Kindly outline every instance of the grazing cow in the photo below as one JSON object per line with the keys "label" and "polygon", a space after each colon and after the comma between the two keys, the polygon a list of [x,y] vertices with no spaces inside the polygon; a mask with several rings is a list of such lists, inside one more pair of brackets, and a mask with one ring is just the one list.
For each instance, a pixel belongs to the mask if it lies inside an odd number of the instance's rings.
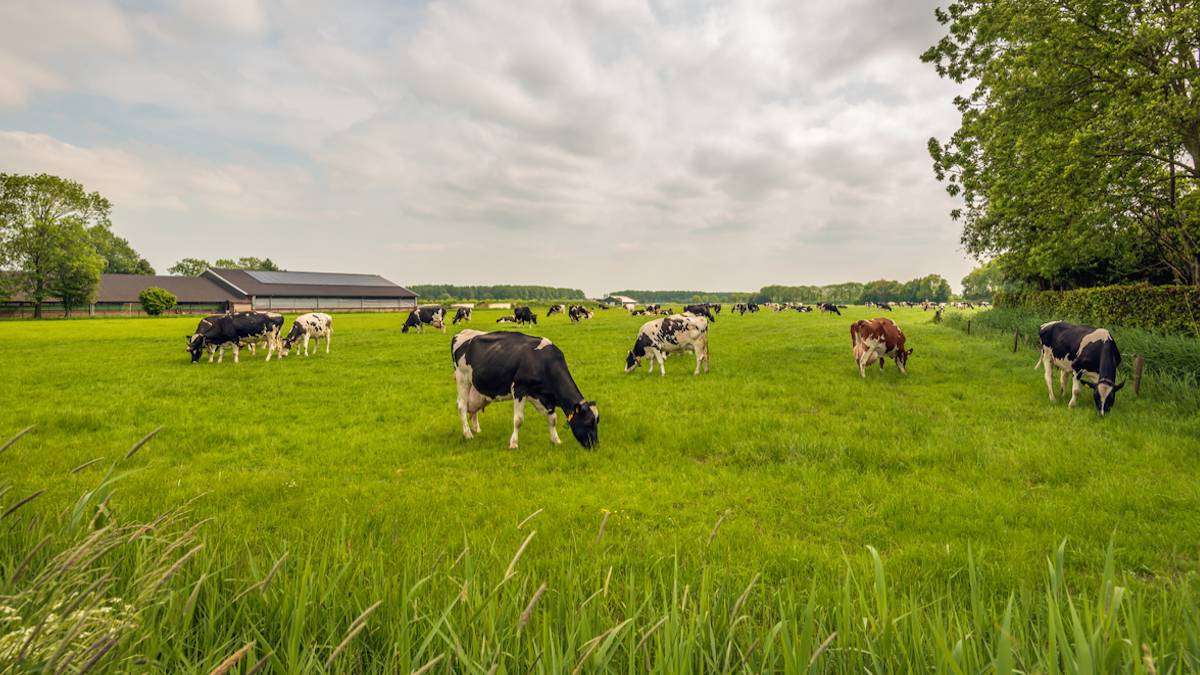
{"label": "grazing cow", "polygon": [[696,359],[696,366],[693,375],[699,374],[702,362],[705,374],[709,371],[709,356],[707,340],[708,323],[706,318],[691,314],[680,314],[647,322],[641,328],[633,347],[627,355],[626,362],[626,373],[632,372],[640,365],[642,358],[649,356],[650,367],[648,372],[652,372],[657,361],[660,368],[661,375],[665,377],[665,361],[670,354],[692,350]]}
{"label": "grazing cow", "polygon": [[736,303],[733,307],[732,311],[737,312],[740,316],[744,316],[747,310],[747,305],[744,303]]}
{"label": "grazing cow", "polygon": [[830,303],[819,303],[817,306],[821,311],[834,314],[841,315],[840,311],[837,305]]}
{"label": "grazing cow", "polygon": [[210,350],[210,363],[212,359],[212,350],[219,349],[220,355],[217,362],[223,362],[223,354],[226,346],[232,347],[234,354],[234,362],[238,364],[241,346],[248,342],[266,341],[268,347],[267,362],[278,348],[279,334],[283,324],[282,314],[250,311],[205,317],[200,321],[195,333],[187,337],[188,341],[187,351],[191,354],[191,363],[197,363],[203,351]]}
{"label": "grazing cow", "polygon": [[451,323],[456,324],[460,322],[470,322],[472,318],[473,309],[461,307],[457,309],[454,319]]}
{"label": "grazing cow", "polygon": [[515,316],[502,316],[497,319],[495,323],[517,323],[517,320]]}
{"label": "grazing cow", "polygon": [[1106,329],[1057,321],[1042,324],[1039,334],[1043,350],[1035,367],[1044,367],[1045,379],[1051,403],[1056,400],[1053,388],[1053,368],[1060,368],[1060,395],[1065,395],[1065,378],[1069,370],[1073,375],[1072,395],[1068,406],[1074,407],[1082,384],[1094,389],[1093,400],[1098,413],[1102,416],[1114,406],[1116,394],[1126,383],[1116,384],[1117,371],[1121,358],[1115,341]]}
{"label": "grazing cow", "polygon": [[906,368],[907,358],[913,353],[912,349],[905,350],[905,337],[900,328],[890,318],[878,318],[870,320],[860,320],[851,325],[850,332],[852,338],[853,354],[861,375],[865,379],[865,368],[878,359],[882,371],[886,357],[891,356],[902,373],[907,374]]}
{"label": "grazing cow", "polygon": [[635,309],[630,311],[631,316],[643,316],[648,314],[648,310],[644,309]]}
{"label": "grazing cow", "polygon": [[332,332],[332,317],[328,314],[312,312],[296,317],[288,334],[284,339],[280,351],[280,357],[287,357],[293,344],[302,340],[304,357],[309,354],[309,345],[310,339],[315,340],[314,350],[319,352],[319,340],[324,337],[326,344],[326,353],[330,353],[330,340]]}
{"label": "grazing cow", "polygon": [[537,317],[529,307],[517,307],[514,311],[514,317],[519,325],[531,324],[537,325]]}
{"label": "grazing cow", "polygon": [[645,308],[648,313],[657,313],[661,308],[660,304],[654,303],[656,304],[648,304]]}
{"label": "grazing cow", "polygon": [[577,322],[586,319],[590,319],[594,316],[592,312],[582,305],[572,305],[568,311],[569,317],[571,322]]}
{"label": "grazing cow", "polygon": [[408,333],[410,328],[416,327],[418,332],[423,332],[423,326],[429,324],[445,333],[444,322],[445,310],[441,307],[422,307],[413,310],[410,312],[406,321],[402,328],[402,333]]}
{"label": "grazing cow", "polygon": [[556,409],[562,409],[574,436],[584,448],[591,449],[598,443],[598,410],[595,402],[586,400],[576,385],[570,373],[562,351],[547,339],[514,332],[502,331],[488,333],[467,329],[452,337],[451,348],[457,386],[457,405],[465,438],[470,439],[481,430],[477,415],[493,400],[514,398],[513,430],[508,447],[518,448],[518,433],[523,421],[525,403],[528,398],[547,417],[550,439],[556,445],[561,443],[556,427]]}
{"label": "grazing cow", "polygon": [[698,316],[705,316],[710,322],[715,322],[715,317],[710,310],[710,305],[704,304],[685,305],[684,312]]}
{"label": "grazing cow", "polygon": [[749,312],[754,313],[758,312],[760,309],[760,305],[753,303],[747,303],[746,307]]}
{"label": "grazing cow", "polygon": [[566,310],[566,306],[562,304],[557,304],[550,307],[547,314],[547,318],[555,314],[564,312]]}
{"label": "grazing cow", "polygon": [[893,311],[893,308],[890,303],[885,302],[883,303],[879,303],[878,306],[881,309],[888,311]]}

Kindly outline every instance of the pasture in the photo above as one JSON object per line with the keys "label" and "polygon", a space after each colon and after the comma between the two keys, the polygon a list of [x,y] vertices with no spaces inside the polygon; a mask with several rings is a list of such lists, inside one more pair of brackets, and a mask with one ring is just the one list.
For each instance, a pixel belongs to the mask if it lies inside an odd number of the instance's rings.
{"label": "pasture", "polygon": [[[196,317],[0,323],[0,442],[30,424],[35,429],[0,456],[6,507],[35,489],[48,491],[16,513],[33,534],[94,487],[116,459],[121,477],[106,508],[117,518],[141,523],[189,501],[188,523],[212,518],[195,534],[206,546],[176,590],[182,604],[203,572],[217,580],[204,618],[164,620],[180,643],[142,641],[160,669],[206,671],[250,639],[275,673],[320,669],[359,612],[378,598],[386,601],[333,670],[414,669],[443,654],[433,671],[556,672],[573,668],[662,671],[865,667],[903,656],[914,667],[977,657],[986,665],[1009,649],[1026,669],[1046,650],[1048,561],[1065,540],[1063,597],[1093,597],[1102,584],[1128,586],[1138,595],[1137,624],[1169,646],[1179,668],[1196,668],[1196,643],[1185,653],[1200,553],[1200,419],[1195,397],[1146,381],[1140,398],[1123,391],[1111,416],[1099,419],[1086,392],[1077,409],[1048,402],[1035,351],[931,323],[932,312],[894,311],[914,351],[905,377],[891,363],[860,378],[850,352],[849,323],[880,313],[856,306],[840,317],[814,313],[721,314],[710,327],[711,373],[693,377],[691,353],[668,359],[666,376],[623,373],[624,357],[645,318],[612,309],[577,325],[558,315],[523,331],[548,337],[564,351],[579,389],[600,406],[599,448],[586,452],[565,432],[561,447],[549,444],[544,419],[528,406],[519,450],[507,449],[513,405],[498,401],[481,414],[483,433],[470,442],[461,438],[448,342],[458,327],[401,335],[402,314],[335,315],[332,353],[267,362],[243,352],[242,364],[191,364],[183,346]],[[221,615],[215,588],[236,593],[286,553],[272,596],[254,597],[255,607]],[[884,644],[856,634],[890,630],[933,606],[940,617]],[[7,528],[0,561],[11,567],[35,537]],[[276,606],[294,593],[315,603],[302,620]],[[472,329],[498,329],[500,311],[476,311]],[[781,643],[799,644],[808,625],[808,653],[789,663]],[[131,459],[119,460],[133,443],[159,425],[164,429]],[[1012,628],[1000,622],[1011,596],[1025,601]],[[1119,666],[1134,668],[1141,651],[1136,643],[1118,650]],[[649,628],[683,611],[678,631]],[[550,590],[529,605],[542,580]],[[602,601],[579,604],[602,588]]]}

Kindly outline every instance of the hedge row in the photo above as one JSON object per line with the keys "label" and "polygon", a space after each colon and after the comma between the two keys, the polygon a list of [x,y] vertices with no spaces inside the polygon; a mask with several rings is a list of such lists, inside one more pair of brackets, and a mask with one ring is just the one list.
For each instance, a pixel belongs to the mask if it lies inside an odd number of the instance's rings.
{"label": "hedge row", "polygon": [[1116,325],[1174,334],[1200,336],[1200,286],[1167,286],[1129,285],[1100,287],[1065,291],[1030,291],[1019,293],[996,293],[993,304],[998,307],[1028,309],[1039,314],[1105,326]]}

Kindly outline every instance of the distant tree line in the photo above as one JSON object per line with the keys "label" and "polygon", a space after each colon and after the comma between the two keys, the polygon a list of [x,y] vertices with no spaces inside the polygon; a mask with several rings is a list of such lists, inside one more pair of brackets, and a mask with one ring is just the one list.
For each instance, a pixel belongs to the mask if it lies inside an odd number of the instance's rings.
{"label": "distant tree line", "polygon": [[154,274],[152,266],[132,248],[128,241],[111,232],[111,203],[97,192],[88,193],[80,183],[47,174],[25,175],[0,173],[0,271],[0,299],[6,299],[16,293],[24,293],[33,304],[35,318],[41,318],[43,303],[50,298],[58,298],[66,313],[94,302],[101,273]]}
{"label": "distant tree line", "polygon": [[421,299],[434,301],[458,299],[469,300],[553,300],[586,299],[585,293],[579,289],[531,285],[483,285],[420,284],[407,286],[419,295]]}
{"label": "distant tree line", "polygon": [[757,292],[654,291],[644,290],[627,290],[615,291],[611,294],[630,297],[644,303],[683,302],[712,302],[723,303],[750,302],[802,302],[806,303],[827,302],[857,304],[867,301],[878,302],[910,301],[917,302],[928,300],[942,302],[950,299],[952,292],[947,279],[935,274],[903,282],[888,280],[878,280],[865,283],[851,282],[819,286],[796,286],[774,285],[765,286]]}
{"label": "distant tree line", "polygon": [[185,276],[199,276],[208,268],[234,269],[264,271],[285,271],[269,258],[243,257],[236,259],[218,259],[211,263],[203,259],[187,257],[180,260],[167,269],[170,273]]}

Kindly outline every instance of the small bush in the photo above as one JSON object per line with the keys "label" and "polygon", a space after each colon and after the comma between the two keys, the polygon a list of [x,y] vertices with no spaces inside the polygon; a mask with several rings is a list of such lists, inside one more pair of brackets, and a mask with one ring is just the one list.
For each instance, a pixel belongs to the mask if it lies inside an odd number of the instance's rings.
{"label": "small bush", "polygon": [[170,292],[158,287],[150,287],[143,290],[139,295],[139,300],[145,312],[150,315],[156,316],[175,307],[177,302],[177,296]]}
{"label": "small bush", "polygon": [[1031,291],[1020,293],[997,293],[993,301],[997,308],[1023,308],[1038,314],[1066,320],[1073,320],[1105,326],[1116,325],[1166,333],[1200,336],[1200,286],[1153,286],[1143,285],[1112,286],[1064,291]]}

